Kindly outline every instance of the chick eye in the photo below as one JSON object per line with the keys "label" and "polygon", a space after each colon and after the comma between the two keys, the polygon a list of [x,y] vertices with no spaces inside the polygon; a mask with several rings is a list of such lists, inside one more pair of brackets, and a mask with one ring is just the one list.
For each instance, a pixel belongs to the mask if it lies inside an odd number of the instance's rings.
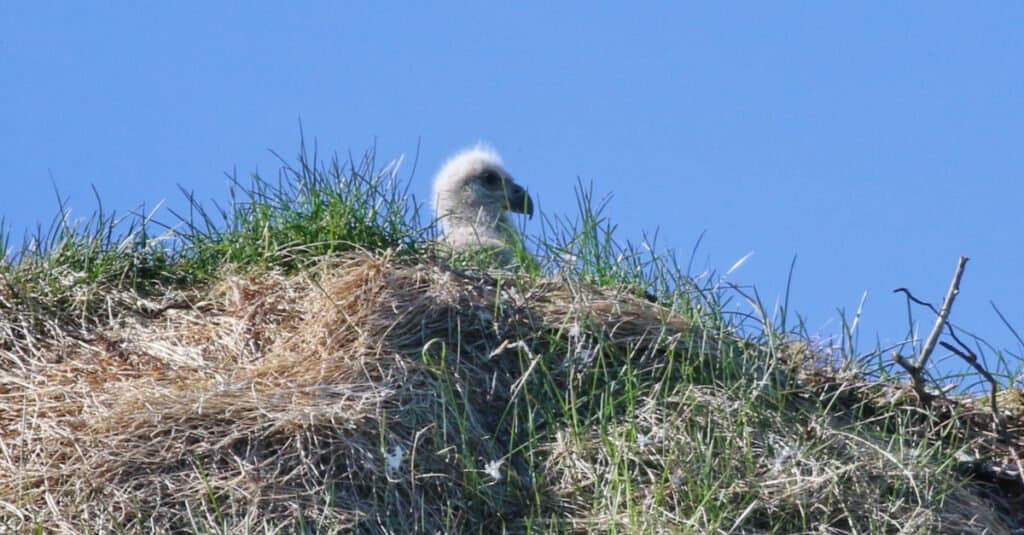
{"label": "chick eye", "polygon": [[484,185],[490,188],[495,188],[501,185],[502,180],[500,174],[493,170],[486,170],[481,174],[480,179]]}

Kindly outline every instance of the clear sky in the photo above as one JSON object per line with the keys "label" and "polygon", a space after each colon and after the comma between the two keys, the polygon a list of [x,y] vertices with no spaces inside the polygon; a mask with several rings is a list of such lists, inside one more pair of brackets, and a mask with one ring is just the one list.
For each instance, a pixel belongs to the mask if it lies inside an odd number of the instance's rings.
{"label": "clear sky", "polygon": [[837,308],[852,312],[866,291],[860,348],[902,339],[907,331],[904,300],[890,290],[907,285],[922,298],[940,302],[960,254],[971,258],[952,318],[996,345],[1020,355],[1022,348],[989,307],[994,300],[1017,329],[1024,330],[1024,217],[1024,3],[885,2],[651,3],[539,2],[493,3],[446,2],[4,2],[0,7],[0,212],[15,237],[55,214],[54,183],[80,215],[95,208],[90,186],[98,188],[106,208],[126,211],[142,203],[184,206],[179,184],[205,198],[226,199],[226,172],[274,174],[273,149],[287,156],[297,154],[300,119],[307,138],[316,138],[321,150],[360,153],[375,142],[381,159],[413,154],[421,144],[414,193],[426,201],[432,175],[450,153],[480,140],[491,142],[547,214],[574,214],[573,188],[578,176],[613,197],[609,213],[624,239],[640,241],[641,231],[659,229],[659,245],[679,249],[684,258],[703,232],[696,265],[722,273],[750,251],[754,255],[728,279],[756,286],[769,305],[783,292],[791,259],[797,258],[790,306],[807,319],[809,331],[826,336],[838,332]]}

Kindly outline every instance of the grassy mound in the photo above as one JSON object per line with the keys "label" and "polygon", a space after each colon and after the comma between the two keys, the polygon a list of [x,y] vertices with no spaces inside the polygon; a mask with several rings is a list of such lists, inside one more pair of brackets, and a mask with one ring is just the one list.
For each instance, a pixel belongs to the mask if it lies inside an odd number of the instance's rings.
{"label": "grassy mound", "polygon": [[587,191],[581,195],[581,216],[572,224],[553,223],[537,250],[557,264],[535,272],[503,273],[463,264],[423,247],[430,228],[421,226],[390,165],[376,172],[371,154],[357,165],[321,164],[304,156],[272,186],[257,177],[215,221],[198,203],[171,245],[147,236],[150,220],[137,220],[118,235],[118,218],[101,214],[83,227],[61,222],[0,267],[0,524],[10,532],[368,532],[472,532],[1009,533],[1022,528],[1021,482],[1003,469],[1020,443],[1024,409],[1004,400],[1001,408],[1008,433],[993,434],[987,399],[939,397],[924,408],[912,388],[763,322],[753,325],[728,311],[726,289],[695,286],[671,257],[642,255],[616,244]]}

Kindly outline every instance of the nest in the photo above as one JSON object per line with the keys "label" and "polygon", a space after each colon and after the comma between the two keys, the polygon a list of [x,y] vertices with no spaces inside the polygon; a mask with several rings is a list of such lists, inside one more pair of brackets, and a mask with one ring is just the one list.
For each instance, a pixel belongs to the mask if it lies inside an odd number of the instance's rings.
{"label": "nest", "polygon": [[[288,525],[301,520],[340,529],[361,525],[395,525],[382,516],[420,510],[419,526],[456,526],[474,518],[436,519],[421,504],[456,503],[474,481],[458,475],[468,468],[509,455],[495,436],[502,411],[522,374],[520,352],[541,335],[575,326],[582,308],[599,322],[629,306],[620,295],[594,295],[583,303],[567,284],[540,284],[523,293],[484,274],[469,276],[434,265],[400,264],[385,256],[354,255],[323,264],[318,270],[291,277],[274,274],[232,278],[202,295],[189,309],[169,308],[156,318],[125,312],[86,334],[47,324],[44,337],[32,336],[32,326],[8,325],[3,375],[0,379],[0,443],[3,447],[0,511],[9,526],[22,522],[73,531],[107,531],[111,525],[126,529],[193,529],[197,518],[214,526]],[[622,344],[647,335],[648,325],[663,323],[648,309],[615,325],[615,336]],[[492,488],[482,516],[496,518],[515,513],[521,498]],[[452,407],[444,392],[454,392],[462,407]]]}
{"label": "nest", "polygon": [[[534,529],[599,530],[636,521],[596,507],[609,462],[605,438],[576,433],[536,408],[567,401],[564,393],[601,382],[596,391],[611,397],[632,387],[614,384],[622,366],[642,368],[654,390],[675,361],[686,358],[692,366],[713,366],[733,354],[750,354],[750,346],[728,333],[621,290],[593,287],[569,281],[456,270],[441,264],[353,252],[295,276],[276,273],[227,277],[216,286],[181,297],[189,306],[145,308],[130,296],[110,295],[110,314],[88,330],[68,327],[11,307],[0,336],[0,525],[17,532],[37,527],[65,532],[289,531],[444,532]],[[741,531],[758,529],[757,517],[802,512],[844,493],[861,505],[880,498],[847,492],[854,465],[882,488],[898,478],[926,476],[897,470],[871,446],[849,453],[855,441],[835,430],[821,431],[828,448],[779,456],[787,437],[750,435],[747,439],[763,463],[703,472],[693,468],[701,445],[688,443],[686,427],[745,429],[727,388],[709,383],[658,403],[645,403],[621,418],[646,425],[645,442],[622,430],[631,472],[660,524],[699,530],[702,525],[685,499],[688,482],[700,477],[749,476],[744,492],[756,483],[764,498],[749,517],[735,519]],[[954,490],[942,505],[915,487],[917,497],[885,511],[911,527],[1007,530],[1005,515],[963,514],[964,510],[995,507],[970,490]],[[602,410],[602,397],[595,395],[572,401],[573,413],[584,419]],[[774,372],[763,362],[749,364],[749,374],[762,378]],[[845,467],[824,459],[856,459]],[[779,418],[779,429],[792,428],[792,420]],[[850,514],[844,527],[857,526],[858,518]]]}

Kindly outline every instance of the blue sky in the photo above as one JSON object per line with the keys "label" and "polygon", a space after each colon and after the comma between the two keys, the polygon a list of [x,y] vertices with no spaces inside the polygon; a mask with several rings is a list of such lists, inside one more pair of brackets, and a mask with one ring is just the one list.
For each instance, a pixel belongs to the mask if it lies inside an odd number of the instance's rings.
{"label": "blue sky", "polygon": [[[784,290],[791,259],[797,258],[790,306],[807,319],[809,331],[826,336],[838,332],[837,309],[853,312],[866,291],[860,348],[902,339],[907,332],[905,303],[890,290],[907,285],[921,298],[940,301],[959,255],[971,256],[953,320],[1018,355],[1023,350],[988,305],[994,300],[1017,328],[1024,330],[1024,292],[1021,205],[1024,189],[1024,4],[928,2],[639,3],[626,7],[591,2],[431,3],[256,2],[84,3],[4,2],[0,8],[0,182],[0,212],[15,237],[55,214],[54,183],[83,216],[95,207],[90,187],[98,188],[105,206],[123,211],[164,200],[172,207],[183,205],[179,184],[205,198],[226,198],[226,172],[274,174],[272,149],[289,156],[297,153],[300,118],[307,138],[316,138],[321,150],[360,153],[374,143],[383,159],[420,152],[414,192],[425,201],[433,173],[450,153],[482,139],[493,144],[548,214],[572,215],[577,176],[612,197],[609,214],[625,239],[640,240],[642,230],[659,230],[659,245],[679,249],[685,257],[703,232],[696,265],[722,273],[749,252],[755,253],[729,280],[754,285],[769,304]],[[536,218],[526,231],[540,230]]]}

